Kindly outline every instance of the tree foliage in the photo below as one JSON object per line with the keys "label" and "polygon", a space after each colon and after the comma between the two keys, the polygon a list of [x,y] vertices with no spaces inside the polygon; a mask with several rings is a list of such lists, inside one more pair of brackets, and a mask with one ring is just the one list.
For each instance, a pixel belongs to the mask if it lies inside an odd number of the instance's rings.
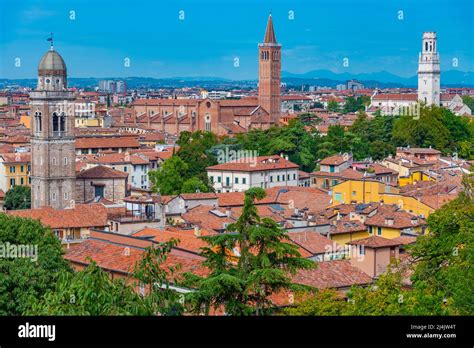
{"label": "tree foliage", "polygon": [[60,242],[50,229],[43,227],[39,221],[14,217],[6,214],[0,214],[0,244],[4,249],[10,246],[32,246],[32,258],[18,257],[14,258],[0,257],[0,315],[19,315],[25,313],[34,299],[40,297],[53,288],[61,272],[69,272],[70,268],[62,256],[62,251]]}
{"label": "tree foliage", "polygon": [[5,209],[9,210],[30,209],[31,207],[31,188],[27,186],[16,185],[12,189],[8,190],[5,196],[5,201],[4,203]]}
{"label": "tree foliage", "polygon": [[286,231],[269,218],[259,218],[254,202],[255,199],[262,199],[265,195],[265,190],[258,188],[254,188],[246,191],[243,211],[237,222],[228,226],[227,233],[201,237],[209,243],[209,247],[204,248],[202,254],[206,259],[203,264],[210,269],[210,274],[206,277],[190,276],[188,280],[197,290],[189,295],[194,311],[200,313],[203,309],[207,314],[211,308],[217,309],[224,308],[225,312],[231,315],[261,315],[270,314],[272,310],[271,295],[294,286],[289,276],[299,269],[313,267],[314,263],[301,257],[297,249],[293,244],[286,242],[289,238]]}

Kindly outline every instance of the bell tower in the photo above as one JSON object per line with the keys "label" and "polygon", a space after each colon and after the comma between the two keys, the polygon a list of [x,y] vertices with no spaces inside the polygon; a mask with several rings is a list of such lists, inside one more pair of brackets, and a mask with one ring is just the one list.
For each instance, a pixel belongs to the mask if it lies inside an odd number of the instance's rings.
{"label": "bell tower", "polygon": [[51,37],[51,48],[42,58],[38,67],[38,77],[37,88],[30,93],[31,137],[31,150],[32,154],[31,175],[32,208],[38,208],[44,206],[50,206],[56,209],[61,209],[73,206],[75,191],[75,143],[73,102],[75,98],[74,92],[67,89],[67,69],[63,59],[54,49]]}
{"label": "bell tower", "polygon": [[270,15],[268,19],[265,35],[263,43],[259,43],[259,78],[258,99],[259,105],[263,107],[270,115],[273,121],[278,123],[281,108],[280,101],[281,64],[281,45],[277,43],[273,25],[272,16]]}
{"label": "bell tower", "polygon": [[440,106],[440,60],[439,55],[437,52],[437,43],[436,32],[424,32],[422,40],[422,49],[419,55],[418,80],[418,100],[427,105],[433,105]]}

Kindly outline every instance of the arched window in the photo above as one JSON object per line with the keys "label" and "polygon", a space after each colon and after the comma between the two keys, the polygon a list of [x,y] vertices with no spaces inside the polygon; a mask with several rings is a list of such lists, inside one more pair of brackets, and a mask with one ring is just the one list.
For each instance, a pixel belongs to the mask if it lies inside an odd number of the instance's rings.
{"label": "arched window", "polygon": [[38,111],[36,112],[35,113],[35,129],[37,133],[41,132],[42,130],[42,113]]}
{"label": "arched window", "polygon": [[67,165],[68,163],[68,158],[66,157],[64,157],[63,161],[64,165]]}
{"label": "arched window", "polygon": [[53,122],[52,121],[53,127],[53,132],[59,132],[59,117],[55,111],[53,114],[52,120]]}
{"label": "arched window", "polygon": [[206,114],[205,119],[205,130],[207,131],[211,131],[211,118],[209,114]]}
{"label": "arched window", "polygon": [[428,51],[428,43],[426,40],[425,45],[425,51]]}
{"label": "arched window", "polygon": [[57,164],[56,157],[52,157],[52,165],[56,165]]}
{"label": "arched window", "polygon": [[66,130],[66,116],[64,112],[62,112],[60,116],[60,120],[59,129],[60,132],[65,132]]}

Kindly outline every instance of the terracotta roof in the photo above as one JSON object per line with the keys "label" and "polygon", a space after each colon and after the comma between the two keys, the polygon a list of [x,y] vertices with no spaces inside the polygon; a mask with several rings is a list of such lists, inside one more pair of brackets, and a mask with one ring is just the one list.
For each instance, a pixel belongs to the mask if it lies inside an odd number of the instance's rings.
{"label": "terracotta roof", "polygon": [[252,159],[252,161],[246,161],[245,159],[241,159],[236,161],[232,161],[221,164],[214,165],[206,168],[206,170],[239,171],[248,172],[273,170],[290,169],[298,168],[298,165],[281,157],[277,155],[272,156],[260,156]]}
{"label": "terracotta roof", "polygon": [[440,154],[442,153],[438,150],[431,148],[416,148],[408,147],[406,148],[398,147],[396,151],[398,153],[408,153],[413,155],[416,154]]}
{"label": "terracotta roof", "polygon": [[[132,245],[124,244],[117,244],[107,241],[95,239],[91,238],[72,248],[68,249],[64,258],[74,263],[89,264],[91,259],[96,262],[99,267],[108,270],[130,274],[134,269],[137,262],[141,260],[145,252],[144,248],[136,247]],[[160,266],[165,269],[180,265],[179,273],[192,272],[196,274],[203,275],[207,274],[206,269],[201,265],[202,259],[191,257],[187,257],[183,255],[178,255],[172,251],[168,256],[167,260]]]}
{"label": "terracotta roof", "polygon": [[[389,213],[385,212],[378,212],[374,215],[366,219],[365,225],[370,226],[376,226],[392,228],[397,229],[401,229],[421,226],[426,224],[425,220],[420,218],[417,216],[405,211],[400,210]],[[391,224],[387,222],[394,220]]]}
{"label": "terracotta roof", "polygon": [[349,160],[349,156],[339,155],[332,155],[334,156],[327,157],[320,161],[319,164],[322,165],[339,165],[348,161]]}
{"label": "terracotta roof", "polygon": [[335,242],[316,232],[310,231],[304,231],[300,232],[289,232],[288,234],[291,240],[296,244],[300,246],[309,252],[314,255],[324,253],[328,251],[328,247],[331,247],[331,250],[333,250],[333,245]]}
{"label": "terracotta roof", "polygon": [[199,205],[195,207],[190,209],[185,213],[181,216],[183,220],[198,226],[204,229],[217,232],[225,230],[224,224],[234,223],[236,220],[235,218],[226,216],[226,210],[221,208],[215,208],[208,206],[203,205]]}
{"label": "terracotta roof", "polygon": [[[151,228],[146,228],[144,229],[132,234],[135,237],[142,237],[140,238],[149,237],[148,239],[153,240],[157,242],[165,242],[170,240],[174,238],[175,239],[179,240],[178,247],[189,251],[197,253],[201,252],[201,249],[210,245],[207,242],[200,238],[194,235],[194,230],[179,230],[175,229],[174,231],[166,230],[162,230]],[[201,230],[202,235],[209,235],[212,234],[205,230]]]}
{"label": "terracotta roof", "polygon": [[359,245],[364,246],[368,248],[379,248],[397,246],[402,244],[400,242],[378,236],[372,236],[367,238],[361,239],[355,241],[349,242],[346,244],[355,245]]}
{"label": "terracotta roof", "polygon": [[76,138],[75,145],[75,149],[87,149],[91,148],[95,149],[104,148],[139,148],[140,144],[136,137],[125,136],[123,137],[80,137]]}
{"label": "terracotta roof", "polygon": [[399,243],[402,245],[406,245],[415,243],[417,239],[417,237],[413,236],[401,236],[394,238],[391,240]]}
{"label": "terracotta roof", "polygon": [[317,262],[317,268],[306,270],[300,270],[296,275],[292,277],[293,282],[300,284],[307,285],[320,289],[333,288],[337,289],[350,287],[356,285],[366,285],[372,283],[372,278],[361,270],[351,265],[350,260],[332,260],[332,261]]}
{"label": "terracotta roof", "polygon": [[4,161],[4,163],[12,163],[10,164],[17,163],[26,163],[31,162],[31,155],[30,151],[25,153],[5,153],[0,155],[0,157],[2,157]]}
{"label": "terracotta roof", "polygon": [[77,204],[75,208],[58,210],[48,207],[44,207],[36,209],[20,210],[8,211],[9,214],[19,217],[40,220],[43,225],[48,226],[54,229],[64,228],[97,227],[104,227],[108,225],[107,220],[107,209],[101,204]]}
{"label": "terracotta roof", "polygon": [[335,225],[331,225],[330,228],[330,235],[341,234],[358,232],[367,231],[367,227],[361,222],[357,220],[348,221],[347,219],[340,219],[342,220],[337,220]]}
{"label": "terracotta roof", "polygon": [[86,179],[124,179],[128,177],[128,173],[122,172],[102,165],[98,165],[80,172],[76,176],[77,178]]}
{"label": "terracotta roof", "polygon": [[208,193],[183,193],[179,195],[185,200],[200,200],[217,199],[217,194],[212,192]]}
{"label": "terracotta roof", "polygon": [[396,94],[398,93],[385,93],[383,94],[378,94],[373,97],[372,100],[402,100],[417,101],[418,99],[418,95],[414,93]]}

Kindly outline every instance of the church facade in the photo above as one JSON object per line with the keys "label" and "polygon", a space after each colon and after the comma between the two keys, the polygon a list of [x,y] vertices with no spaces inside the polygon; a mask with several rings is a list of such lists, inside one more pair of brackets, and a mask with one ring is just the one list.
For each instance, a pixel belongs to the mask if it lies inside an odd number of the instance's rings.
{"label": "church facade", "polygon": [[185,99],[139,99],[134,102],[132,114],[124,115],[120,122],[124,125],[135,125],[163,131],[172,134],[178,134],[183,131],[210,131],[220,135],[229,135],[242,133],[255,128],[265,129],[279,123],[280,113],[281,53],[281,46],[276,40],[272,16],[270,15],[268,21],[263,42],[259,44],[259,76],[258,97],[250,97],[237,100]]}
{"label": "church facade", "polygon": [[38,208],[44,206],[50,206],[56,209],[61,209],[74,206],[75,186],[75,160],[74,111],[73,107],[75,98],[74,92],[67,90],[67,69],[64,61],[51,44],[51,48],[42,58],[38,67],[38,80],[36,89],[30,93],[31,121],[31,150],[32,154],[31,167],[31,180],[32,208]]}

